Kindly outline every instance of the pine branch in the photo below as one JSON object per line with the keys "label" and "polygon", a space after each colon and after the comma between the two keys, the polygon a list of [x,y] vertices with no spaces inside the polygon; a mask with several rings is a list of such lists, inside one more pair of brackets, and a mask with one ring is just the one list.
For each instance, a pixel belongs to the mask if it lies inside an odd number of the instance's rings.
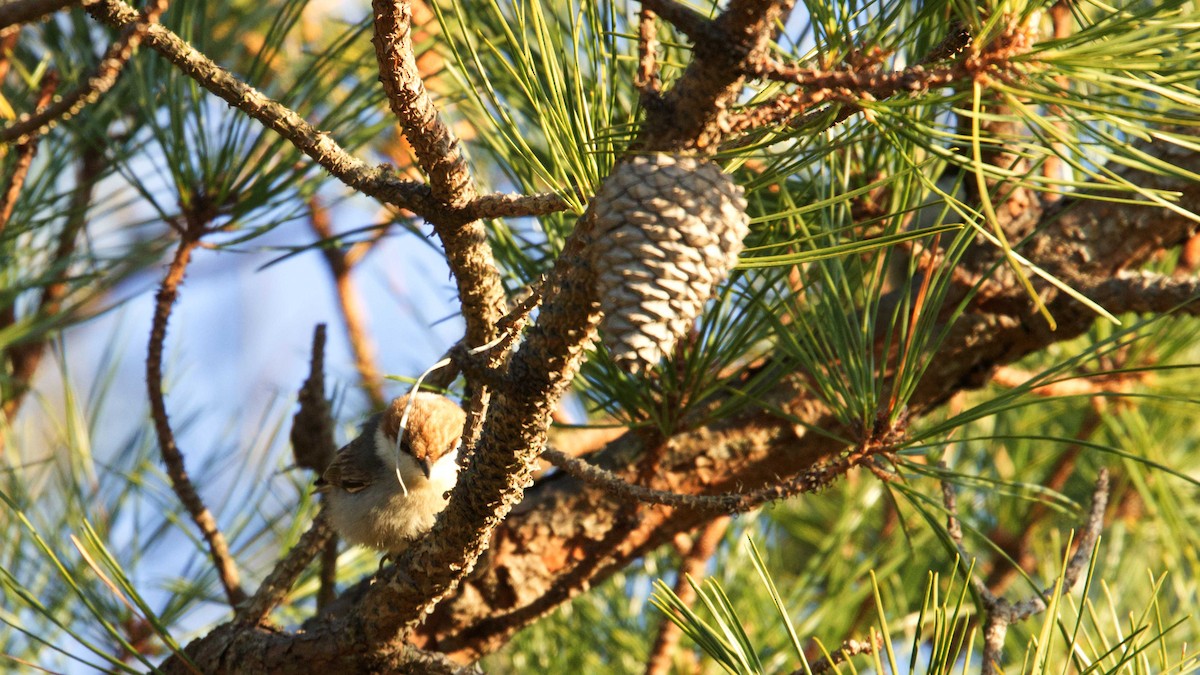
{"label": "pine branch", "polygon": [[0,5],[0,30],[16,25],[40,20],[62,9],[78,5],[86,4],[87,0],[13,0]]}
{"label": "pine branch", "polygon": [[[793,415],[789,421],[758,412],[675,435],[670,442],[672,452],[661,465],[681,468],[659,477],[674,490],[698,493],[753,489],[808,470],[845,449],[842,439],[854,437],[854,430],[841,428],[839,420],[793,382],[786,381],[764,398]],[[1021,289],[1012,287],[1013,301],[1002,315],[977,307],[951,326],[945,342],[909,401],[908,410],[916,417],[937,408],[956,392],[984,385],[992,369],[1059,342],[1072,339],[1093,326],[1095,315],[1071,299],[1050,295],[1051,310],[1059,317],[1059,331],[1047,331],[1041,322],[1028,323],[1030,306]],[[1186,241],[1195,225],[1182,215],[1159,207],[1069,199],[1046,215],[1047,222],[1029,242],[1035,262],[1054,268],[1053,260],[1069,261],[1096,278],[1116,269],[1145,262],[1154,252]],[[536,561],[578,541],[595,541],[611,527],[619,505],[600,490],[587,488],[585,483],[561,475],[545,481],[528,494],[521,520],[501,526],[498,537],[522,543],[507,556],[493,556],[490,573],[474,589],[488,589],[488,579],[503,578],[503,569],[540,569],[551,580],[570,571],[546,569]],[[520,610],[528,616],[539,616],[554,605],[534,593],[503,586],[503,593],[452,601],[438,608],[421,632],[424,636],[458,635],[440,640],[440,649],[476,656],[502,645],[510,633],[485,631],[489,615]],[[605,558],[599,568],[613,572],[676,534],[711,520],[703,511],[653,509],[645,511],[640,526],[612,549],[588,547],[587,556]],[[628,434],[589,458],[589,462],[631,479],[642,448],[639,440]],[[1128,171],[1125,179],[1156,189],[1180,191],[1182,208],[1200,210],[1200,189],[1183,178],[1168,178],[1150,172]],[[1199,167],[1200,156],[1163,143],[1143,148],[1191,171]],[[561,529],[563,512],[588,514],[571,528]],[[702,473],[689,469],[699,465],[709,467]]]}
{"label": "pine branch", "polygon": [[1200,316],[1200,279],[1194,276],[1181,278],[1143,270],[1120,270],[1113,277],[1099,281],[1090,287],[1081,288],[1083,293],[1113,313],[1173,313],[1192,316]]}
{"label": "pine branch", "polygon": [[[329,135],[319,131],[296,113],[239,80],[165,27],[154,25],[147,32],[145,43],[206,89],[280,135],[346,185],[382,202],[414,213],[449,228],[487,217],[538,215],[565,210],[568,206],[555,195],[517,195],[495,194],[480,196],[458,209],[446,206],[435,199],[429,187],[417,182],[400,180],[388,169],[371,166],[347,153]],[[120,0],[98,0],[86,9],[97,20],[117,29],[137,22],[137,12]]]}
{"label": "pine branch", "polygon": [[[912,66],[901,70],[884,73],[879,71],[880,60],[869,58],[837,69],[825,70],[780,62],[765,56],[749,65],[748,75],[798,84],[799,90],[790,94],[782,94],[734,116],[730,119],[731,131],[742,132],[783,123],[800,128],[824,114],[824,104],[831,102],[840,103],[841,107],[829,126],[837,125],[862,110],[858,102],[885,100],[901,93],[918,94],[974,74],[993,65],[990,59],[975,59],[969,67],[964,57],[954,64],[939,66],[932,65],[960,54],[971,44],[972,36],[963,26],[955,26],[945,38]],[[1010,54],[1004,53],[997,63],[1006,65]]]}
{"label": "pine branch", "polygon": [[[41,134],[40,130],[36,130],[17,143],[13,151],[16,157],[12,170],[7,180],[7,186],[0,196],[0,235],[4,232],[15,208],[16,203],[20,195],[32,163],[37,151]],[[35,115],[40,114],[48,107],[58,86],[58,71],[50,70],[43,75],[40,85],[40,91],[35,104]]]}
{"label": "pine branch", "polygon": [[[980,579],[973,577],[971,581],[985,608],[987,614],[984,629],[985,648],[982,657],[982,675],[994,675],[998,672],[1004,640],[1009,626],[1046,610],[1048,600],[1058,594],[1068,593],[1087,569],[1100,533],[1109,495],[1109,474],[1107,468],[1101,468],[1096,482],[1088,517],[1081,528],[1076,550],[1063,573],[1061,585],[1043,590],[1041,594],[1015,603],[994,595]],[[963,543],[962,530],[957,514],[957,497],[953,484],[943,480],[942,485],[944,505],[947,513],[947,531],[957,547],[962,565],[973,559],[968,553]]]}
{"label": "pine branch", "polygon": [[[271,668],[336,666],[378,669],[399,662],[398,640],[466,575],[497,529],[508,545],[475,589],[439,606],[421,633],[429,645],[468,657],[493,649],[517,629],[681,531],[711,521],[711,514],[681,509],[640,509],[638,522],[629,523],[631,507],[562,474],[525,494],[538,449],[544,446],[547,425],[561,395],[577,371],[583,349],[595,325],[595,296],[583,251],[588,244],[589,213],[584,214],[548,282],[543,313],[498,383],[498,394],[470,467],[462,475],[446,510],[432,533],[371,582],[357,611],[345,619],[323,618],[311,623],[303,638],[249,629],[227,643],[220,629],[195,648],[222,643],[221,658],[246,660],[251,671],[260,653],[280,654]],[[661,480],[696,493],[760,487],[782,475],[797,475],[842,452],[854,434],[791,380],[769,394],[770,403],[792,415],[786,420],[761,412],[677,434],[670,442]],[[1093,318],[1060,296],[1050,301],[1067,315],[1056,335],[1024,324],[1029,305],[1014,298],[1011,312],[975,306],[947,334],[944,350],[910,403],[915,412],[926,412],[957,391],[979,384],[981,373],[1086,330]],[[709,61],[679,81],[697,95],[698,111],[679,112],[680,87],[673,88],[675,112],[650,113],[658,127],[644,133],[648,148],[708,148],[721,137],[716,101],[732,100],[738,71],[713,72],[723,57],[714,53],[736,44],[740,64],[773,29],[758,26],[778,5],[735,0],[718,21],[720,27],[744,26],[745,32],[697,48],[697,61]],[[1056,228],[1096,211],[1085,202],[1045,228],[1061,247],[1036,261],[1086,259],[1091,274],[1116,269],[1139,257],[1135,253],[1099,255],[1096,237],[1063,236]],[[626,437],[595,458],[597,464],[628,477],[636,471],[639,441]],[[1122,220],[1121,245],[1147,245],[1148,236],[1132,219]],[[1175,239],[1181,224],[1169,217],[1158,246]],[[500,525],[515,502],[525,496],[530,509]],[[1195,206],[1198,196],[1191,186],[1180,189],[1186,206]],[[686,120],[687,131],[673,130],[674,115]],[[1106,203],[1103,217],[1111,224],[1116,207]],[[1163,225],[1164,209],[1148,208]],[[567,560],[556,568],[547,567],[546,560]],[[581,551],[580,560],[562,551]],[[828,436],[798,429],[819,429]]]}
{"label": "pine branch", "polygon": [[[348,253],[337,247],[336,236],[329,218],[329,212],[315,197],[309,200],[308,221],[310,228],[325,244],[320,249],[334,282],[339,307],[361,385],[371,403],[372,409],[381,409],[387,404],[383,391],[383,384],[376,358],[377,349],[366,328],[366,311],[351,274],[353,266]],[[380,228],[379,232],[384,232],[387,228]]]}
{"label": "pine branch", "polygon": [[23,115],[0,130],[0,143],[22,143],[33,135],[42,133],[55,125],[76,115],[85,107],[97,101],[114,86],[125,65],[152,25],[156,24],[169,5],[169,0],[154,0],[140,14],[137,18],[124,28],[121,37],[111,45],[86,81],[48,106],[31,115]]}
{"label": "pine branch", "polygon": [[[389,104],[430,183],[433,197],[447,206],[460,207],[475,197],[476,189],[458,139],[441,118],[426,89],[417,65],[411,36],[412,8],[408,0],[372,0],[375,34],[373,38],[381,79]],[[473,348],[492,342],[496,335],[494,325],[505,310],[504,292],[491,248],[481,223],[475,222],[459,227],[431,217],[434,229],[440,238],[456,283],[466,327],[466,343]],[[470,453],[477,439],[491,397],[486,383],[467,377],[463,444]]]}
{"label": "pine branch", "polygon": [[[102,151],[95,148],[83,148],[75,174],[75,187],[68,201],[66,221],[58,235],[52,261],[60,269],[55,279],[43,289],[35,315],[48,318],[57,317],[63,312],[63,302],[70,290],[71,261],[81,234],[88,223],[88,212],[106,160]],[[8,356],[11,368],[11,377],[15,386],[3,404],[3,413],[9,422],[16,418],[45,352],[47,340],[45,335],[41,340],[11,346]],[[10,306],[5,310],[2,324],[6,326],[15,321],[14,307]]]}
{"label": "pine branch", "polygon": [[433,198],[451,206],[462,206],[474,198],[476,190],[458,139],[441,117],[430,97],[417,66],[412,39],[412,9],[409,0],[373,0],[374,35],[372,39],[378,61],[381,81],[390,106],[414,152],[421,167],[429,178]]}
{"label": "pine branch", "polygon": [[[319,131],[296,113],[242,82],[165,27],[156,25],[150,28],[145,39],[146,44],[159,53],[203,87],[279,134],[345,184],[381,201],[424,215],[437,211],[437,203],[426,186],[410,181],[399,180],[388,170],[370,166],[346,152],[329,135]],[[88,13],[98,21],[116,28],[123,28],[137,21],[137,12],[120,0],[99,0],[94,4],[86,6]]]}
{"label": "pine branch", "polygon": [[[697,37],[693,50],[693,59],[679,79],[662,97],[662,105],[648,109],[645,121],[631,150],[676,151],[692,149],[707,153],[714,152],[728,129],[728,108],[732,106],[741,92],[745,71],[752,60],[765,49],[772,37],[777,20],[790,9],[795,0],[731,0],[725,10],[708,25],[702,37]],[[644,5],[669,22],[678,13],[672,2],[651,2]]]}
{"label": "pine branch", "polygon": [[800,494],[816,492],[829,486],[834,480],[864,459],[865,455],[858,457],[859,462],[841,461],[828,466],[816,467],[812,470],[753,491],[716,494],[689,494],[652,488],[630,482],[618,474],[590,464],[586,461],[548,447],[541,455],[554,465],[585,482],[602,489],[609,494],[621,499],[699,511],[708,511],[724,514],[735,514],[751,511],[769,502],[783,500]]}
{"label": "pine branch", "polygon": [[336,536],[323,509],[313,521],[310,527],[282,559],[278,561],[271,573],[263,580],[258,589],[245,603],[239,606],[235,621],[245,624],[254,625],[265,624],[270,613],[288,594],[307,566],[318,553],[324,550],[329,542],[334,540]]}
{"label": "pine branch", "polygon": [[157,294],[146,363],[146,377],[151,410],[160,451],[174,490],[203,536],[209,548],[212,560],[230,605],[236,607],[247,598],[240,584],[240,576],[225,539],[212,514],[204,503],[187,473],[183,456],[178,447],[168,419],[163,392],[162,356],[167,325],[178,296],[178,288],[183,279],[193,251],[199,244],[204,231],[203,224],[193,224],[183,232],[175,254]]}

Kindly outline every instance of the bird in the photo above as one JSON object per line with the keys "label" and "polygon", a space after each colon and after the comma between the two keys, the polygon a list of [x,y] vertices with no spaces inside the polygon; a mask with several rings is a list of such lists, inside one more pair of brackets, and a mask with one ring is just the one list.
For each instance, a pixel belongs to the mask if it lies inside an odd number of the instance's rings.
{"label": "bird", "polygon": [[359,436],[341,448],[316,483],[317,491],[325,495],[331,524],[336,532],[348,542],[378,550],[393,558],[430,530],[447,502],[446,494],[456,484],[458,469],[457,458],[465,416],[461,408],[447,397],[427,392],[415,392],[394,399],[384,412],[373,416],[363,426]]}

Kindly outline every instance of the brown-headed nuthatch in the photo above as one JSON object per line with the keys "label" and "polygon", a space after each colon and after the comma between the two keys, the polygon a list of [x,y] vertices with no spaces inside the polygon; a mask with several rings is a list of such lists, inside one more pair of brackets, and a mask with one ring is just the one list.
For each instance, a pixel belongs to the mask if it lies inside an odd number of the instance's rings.
{"label": "brown-headed nuthatch", "polygon": [[342,448],[317,482],[318,491],[327,495],[330,518],[335,530],[349,542],[374,548],[395,555],[431,529],[438,514],[448,502],[443,495],[454,486],[457,478],[457,456],[465,415],[458,405],[443,396],[425,392],[418,392],[395,399],[384,413],[373,416],[366,422],[359,437]]}

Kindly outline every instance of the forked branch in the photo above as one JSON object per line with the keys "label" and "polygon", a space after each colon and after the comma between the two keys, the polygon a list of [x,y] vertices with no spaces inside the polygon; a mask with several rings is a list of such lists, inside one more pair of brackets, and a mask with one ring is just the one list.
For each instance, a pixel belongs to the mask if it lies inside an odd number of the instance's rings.
{"label": "forked branch", "polygon": [[[1001,652],[1008,627],[1046,610],[1048,601],[1053,595],[1069,592],[1086,570],[1099,536],[1109,495],[1109,471],[1102,467],[1097,478],[1087,520],[1083,523],[1076,543],[1077,548],[1063,573],[1060,584],[1043,590],[1040,594],[1015,603],[994,595],[978,577],[970,579],[987,612],[984,633],[985,646],[982,658],[982,675],[993,675],[1000,671]],[[942,481],[943,501],[947,515],[947,530],[964,564],[972,558],[968,553],[963,542],[962,528],[957,513],[957,493],[950,481]]]}

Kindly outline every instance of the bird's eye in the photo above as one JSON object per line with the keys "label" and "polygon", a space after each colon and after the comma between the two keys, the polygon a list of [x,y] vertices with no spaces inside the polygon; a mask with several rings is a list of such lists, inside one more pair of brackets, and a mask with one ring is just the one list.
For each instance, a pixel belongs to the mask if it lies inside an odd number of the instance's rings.
{"label": "bird's eye", "polygon": [[366,486],[365,482],[355,481],[343,481],[341,487],[349,493],[355,493],[363,490]]}

